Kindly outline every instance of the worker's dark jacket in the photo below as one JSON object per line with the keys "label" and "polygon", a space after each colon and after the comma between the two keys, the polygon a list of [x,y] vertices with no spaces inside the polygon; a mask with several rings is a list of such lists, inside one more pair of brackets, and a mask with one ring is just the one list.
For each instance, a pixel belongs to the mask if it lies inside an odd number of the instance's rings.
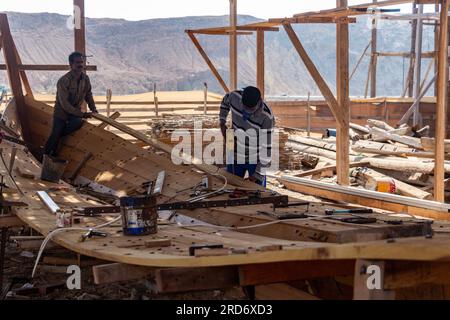
{"label": "worker's dark jacket", "polygon": [[83,117],[83,113],[81,110],[82,102],[87,101],[89,108],[92,112],[97,112],[92,93],[91,84],[88,76],[84,72],[79,80],[77,80],[75,74],[71,71],[59,79],[57,86],[57,93],[56,102],[54,110],[54,116],[63,120],[67,120],[70,114],[79,117]]}

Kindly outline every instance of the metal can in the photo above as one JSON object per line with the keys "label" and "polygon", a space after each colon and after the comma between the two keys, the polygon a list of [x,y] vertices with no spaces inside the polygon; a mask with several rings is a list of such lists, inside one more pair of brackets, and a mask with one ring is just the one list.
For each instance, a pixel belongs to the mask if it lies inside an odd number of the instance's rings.
{"label": "metal can", "polygon": [[153,196],[138,196],[136,197],[124,197],[120,198],[123,233],[126,235],[137,236],[153,234],[157,233],[157,220],[158,216],[156,208],[156,198]]}

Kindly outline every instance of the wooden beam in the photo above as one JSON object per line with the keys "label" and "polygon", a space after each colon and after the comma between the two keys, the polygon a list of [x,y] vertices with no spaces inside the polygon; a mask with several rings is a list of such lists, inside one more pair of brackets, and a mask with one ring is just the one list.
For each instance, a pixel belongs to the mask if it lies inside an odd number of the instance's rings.
{"label": "wooden beam", "polygon": [[[54,64],[44,65],[37,65],[23,64],[19,64],[18,67],[20,71],[69,71],[71,66],[67,65],[58,65]],[[86,71],[97,71],[97,66],[92,65],[88,65],[87,67],[86,65]],[[6,65],[4,64],[0,64],[0,70],[6,70]]]}
{"label": "wooden beam", "polygon": [[94,282],[97,285],[108,284],[118,282],[135,280],[148,277],[154,275],[155,271],[155,268],[138,266],[119,263],[114,263],[110,264],[92,266]]}
{"label": "wooden beam", "polygon": [[263,30],[258,30],[257,33],[257,65],[256,69],[257,75],[257,87],[260,89],[262,98],[264,99],[265,95],[265,31]]}
{"label": "wooden beam", "polygon": [[232,91],[237,89],[237,72],[238,68],[237,61],[237,36],[236,32],[237,30],[237,0],[230,0],[230,27],[231,31],[230,36],[230,88]]}
{"label": "wooden beam", "polygon": [[271,263],[262,265],[258,264],[244,265],[239,267],[239,281],[241,286],[257,285],[286,282],[290,281],[303,280],[318,278],[340,276],[344,276],[353,274],[355,260],[333,260],[333,263],[317,260],[312,260],[310,261],[300,261]]}
{"label": "wooden beam", "polygon": [[445,202],[445,183],[444,185],[445,175],[444,165],[445,159],[445,148],[446,126],[447,97],[448,85],[448,8],[449,0],[443,0],[441,5],[440,24],[439,52],[438,61],[438,74],[437,78],[438,88],[438,93],[436,107],[435,144],[435,167],[434,176],[435,180],[434,185],[434,190],[435,200],[439,202]]}
{"label": "wooden beam", "polygon": [[237,267],[205,267],[203,268],[179,268],[163,269],[157,270],[155,274],[156,284],[159,292],[163,293],[197,291],[209,290],[227,288],[238,286],[239,282]]}
{"label": "wooden beam", "polygon": [[75,20],[74,27],[74,49],[86,56],[86,44],[85,21],[85,9],[84,0],[73,0],[74,10],[74,16]]}
{"label": "wooden beam", "polygon": [[290,190],[320,197],[327,199],[357,204],[364,206],[386,210],[399,213],[405,213],[440,220],[450,220],[450,208],[446,205],[433,201],[417,199],[391,194],[378,192],[350,187],[346,187],[333,184],[320,182],[302,178],[297,178],[286,176],[281,176],[280,181]]}
{"label": "wooden beam", "polygon": [[25,111],[25,100],[21,80],[20,71],[18,67],[16,54],[14,49],[15,47],[13,39],[11,34],[7,16],[3,12],[0,16],[0,32],[3,38],[3,47],[4,57],[7,67],[8,76],[11,88],[16,104],[16,108],[21,127],[23,137],[25,141],[30,142],[31,138],[28,121],[29,119]]}
{"label": "wooden beam", "polygon": [[[339,184],[345,186],[349,185],[349,154],[350,150],[349,141],[350,119],[350,105],[349,74],[349,30],[348,23],[342,23],[340,22],[336,24],[337,31],[336,34],[336,53],[337,60],[336,64],[337,86],[337,98],[339,105],[341,120],[342,121],[337,123],[336,154],[336,162],[337,180]],[[347,0],[337,0],[336,2],[338,7],[347,7]]]}
{"label": "wooden beam", "polygon": [[338,123],[345,125],[342,117],[340,113],[341,112],[340,107],[330,88],[328,86],[316,67],[304,48],[298,37],[295,32],[290,23],[284,23],[283,26],[287,33],[292,43],[300,56],[306,67],[308,71],[317,85],[323,96],[325,97],[326,101]]}
{"label": "wooden beam", "polygon": [[192,32],[187,32],[188,35],[200,54],[207,64],[211,71],[218,81],[226,93],[230,92],[230,90],[210,59],[200,44],[195,36]]}

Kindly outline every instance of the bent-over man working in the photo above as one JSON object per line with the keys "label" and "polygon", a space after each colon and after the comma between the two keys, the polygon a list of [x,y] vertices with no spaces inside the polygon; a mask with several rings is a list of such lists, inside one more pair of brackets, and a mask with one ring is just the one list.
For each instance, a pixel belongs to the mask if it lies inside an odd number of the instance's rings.
{"label": "bent-over man working", "polygon": [[82,127],[85,118],[89,118],[92,114],[88,113],[84,113],[80,108],[85,100],[93,113],[98,113],[93,98],[91,84],[89,78],[84,72],[84,55],[78,52],[73,52],[69,57],[69,61],[71,70],[58,80],[57,86],[56,103],[54,109],[52,130],[44,149],[44,154],[55,157],[57,156],[59,143],[62,137],[66,136],[78,130]]}
{"label": "bent-over man working", "polygon": [[[248,173],[249,180],[264,186],[266,183],[265,179],[264,168],[270,167],[272,134],[275,121],[272,111],[268,105],[262,100],[260,90],[255,87],[250,86],[241,91],[237,90],[225,95],[220,108],[220,123],[222,134],[226,140],[227,124],[226,126],[227,117],[230,111],[232,112],[232,127],[234,131],[235,138],[234,149],[234,158],[233,163],[227,163],[227,171],[242,178]],[[264,147],[267,151],[262,153]]]}

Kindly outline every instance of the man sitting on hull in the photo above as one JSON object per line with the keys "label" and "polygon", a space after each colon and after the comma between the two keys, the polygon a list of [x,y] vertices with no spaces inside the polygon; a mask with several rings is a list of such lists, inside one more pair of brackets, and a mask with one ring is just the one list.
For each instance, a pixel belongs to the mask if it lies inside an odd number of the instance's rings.
{"label": "man sitting on hull", "polygon": [[89,77],[84,72],[85,66],[84,55],[78,52],[73,52],[69,57],[69,61],[71,70],[58,80],[57,87],[56,103],[54,109],[52,130],[50,135],[44,148],[44,154],[51,157],[57,157],[59,143],[62,137],[66,136],[78,130],[83,126],[84,119],[91,117],[91,113],[86,113],[81,110],[82,103],[86,101],[92,113],[97,113],[96,105],[93,98],[91,85]]}

